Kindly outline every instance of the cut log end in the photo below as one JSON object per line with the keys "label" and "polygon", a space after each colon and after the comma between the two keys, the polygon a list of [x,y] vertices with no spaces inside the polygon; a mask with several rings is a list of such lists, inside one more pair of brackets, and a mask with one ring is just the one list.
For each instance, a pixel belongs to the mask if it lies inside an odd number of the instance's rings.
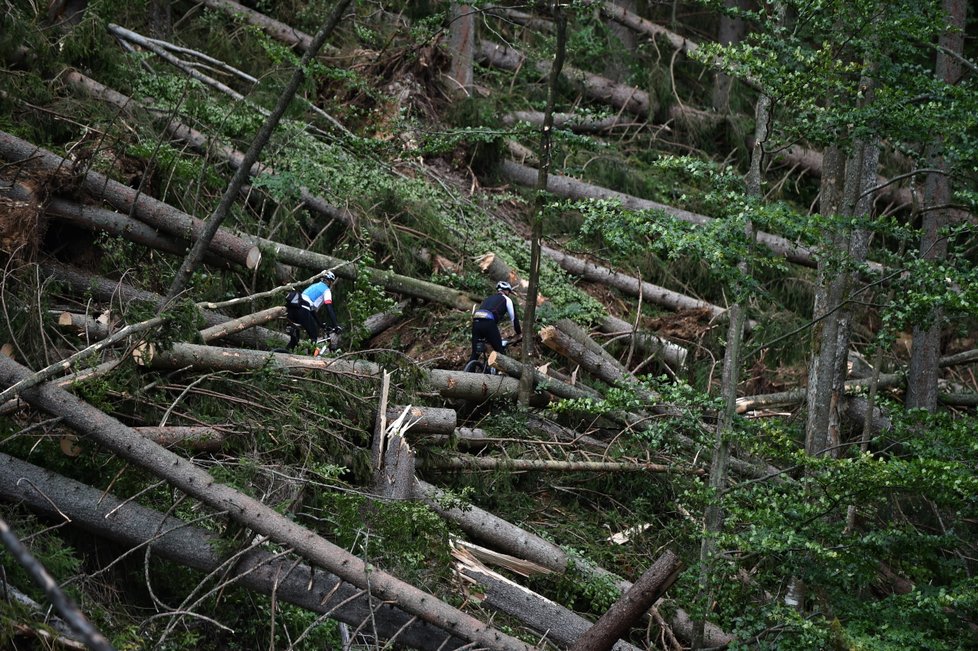
{"label": "cut log end", "polygon": [[14,346],[9,342],[3,344],[0,348],[0,355],[2,355],[10,358],[14,358]]}
{"label": "cut log end", "polygon": [[248,269],[254,269],[258,267],[260,263],[262,255],[260,249],[257,247],[252,247],[247,254],[246,259],[246,265]]}
{"label": "cut log end", "polygon": [[557,336],[557,329],[553,326],[547,326],[540,330],[539,334],[543,342],[547,342],[553,339]]}
{"label": "cut log end", "polygon": [[140,366],[150,366],[155,355],[155,345],[151,343],[141,343],[133,350],[132,357],[136,364]]}
{"label": "cut log end", "polygon": [[73,321],[71,313],[67,312],[63,312],[59,315],[58,322],[59,327],[66,327],[71,326]]}

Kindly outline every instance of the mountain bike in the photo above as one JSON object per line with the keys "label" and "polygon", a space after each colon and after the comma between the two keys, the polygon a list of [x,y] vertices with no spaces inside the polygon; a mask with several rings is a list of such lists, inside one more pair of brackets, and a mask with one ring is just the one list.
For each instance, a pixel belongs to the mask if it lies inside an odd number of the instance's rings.
{"label": "mountain bike", "polygon": [[[322,328],[321,335],[314,343],[313,357],[320,357],[326,354],[340,352],[341,336],[341,329],[334,327],[330,328]],[[288,319],[284,330],[289,339],[289,345],[285,348],[279,348],[273,349],[273,352],[284,353],[293,353],[302,335],[305,331],[301,325]]]}
{"label": "mountain bike", "polygon": [[[488,343],[485,338],[479,338],[475,345],[475,350],[478,355],[476,359],[468,361],[464,367],[462,372],[491,374],[493,375],[498,374],[498,370],[488,364],[488,358],[487,349]],[[502,347],[501,354],[505,354],[510,344],[518,342],[518,338],[513,339],[502,339]]]}

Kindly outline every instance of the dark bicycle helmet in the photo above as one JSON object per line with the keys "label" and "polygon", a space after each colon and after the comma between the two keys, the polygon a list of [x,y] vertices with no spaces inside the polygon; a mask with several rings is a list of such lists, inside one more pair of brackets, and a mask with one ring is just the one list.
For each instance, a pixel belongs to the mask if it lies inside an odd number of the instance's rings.
{"label": "dark bicycle helmet", "polygon": [[333,272],[329,270],[325,270],[322,277],[326,282],[330,283],[335,282],[336,276]]}
{"label": "dark bicycle helmet", "polygon": [[496,285],[496,291],[513,291],[513,286],[509,282],[505,281],[499,281]]}

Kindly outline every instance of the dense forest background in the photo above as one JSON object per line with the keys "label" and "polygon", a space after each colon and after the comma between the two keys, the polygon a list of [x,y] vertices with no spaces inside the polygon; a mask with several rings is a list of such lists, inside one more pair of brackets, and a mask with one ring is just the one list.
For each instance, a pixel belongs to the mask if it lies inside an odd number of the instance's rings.
{"label": "dense forest background", "polygon": [[[0,463],[0,641],[9,648],[186,649],[968,649],[978,647],[978,271],[978,111],[976,26],[964,0],[475,2],[56,0],[46,3],[4,0],[0,24]],[[340,349],[318,357],[309,340],[285,353],[284,297],[328,270],[337,273],[333,296],[343,330]],[[465,373],[472,311],[501,279],[512,283],[525,337],[488,358],[498,373]]]}

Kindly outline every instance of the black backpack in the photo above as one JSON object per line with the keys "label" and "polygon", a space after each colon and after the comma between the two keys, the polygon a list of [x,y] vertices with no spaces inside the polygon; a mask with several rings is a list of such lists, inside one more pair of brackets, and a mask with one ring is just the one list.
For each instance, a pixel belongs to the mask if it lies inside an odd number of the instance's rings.
{"label": "black backpack", "polygon": [[286,295],[285,302],[286,305],[294,304],[298,304],[299,302],[300,293],[296,290],[292,290]]}

